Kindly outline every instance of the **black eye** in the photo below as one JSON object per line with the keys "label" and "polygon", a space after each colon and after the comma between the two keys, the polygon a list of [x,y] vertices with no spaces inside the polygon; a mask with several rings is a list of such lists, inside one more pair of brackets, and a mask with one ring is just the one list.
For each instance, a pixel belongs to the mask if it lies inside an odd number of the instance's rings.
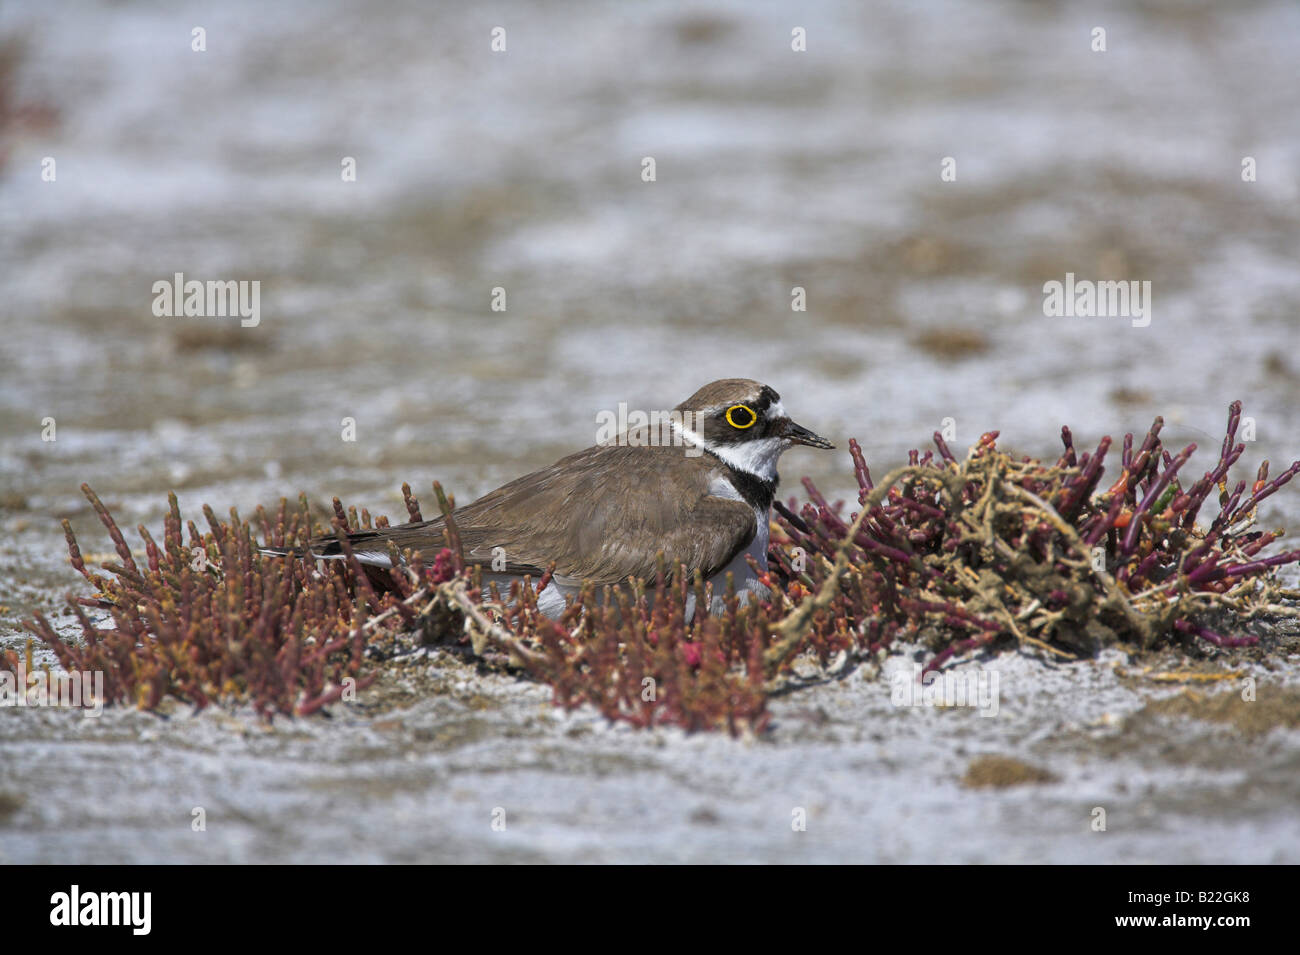
{"label": "black eye", "polygon": [[750,408],[742,404],[737,404],[728,408],[725,415],[727,421],[734,427],[741,430],[746,429],[754,425],[758,419],[758,415]]}

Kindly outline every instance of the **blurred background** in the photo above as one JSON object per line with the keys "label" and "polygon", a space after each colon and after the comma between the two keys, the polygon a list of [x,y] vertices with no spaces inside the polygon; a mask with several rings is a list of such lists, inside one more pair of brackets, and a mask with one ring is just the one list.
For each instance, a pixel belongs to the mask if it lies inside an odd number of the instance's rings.
{"label": "blurred background", "polygon": [[[424,493],[436,477],[464,501],[594,441],[599,409],[671,407],[713,377],[748,376],[773,384],[796,419],[841,444],[856,435],[880,474],[952,417],[960,449],[991,428],[1025,453],[1055,454],[1064,422],[1083,446],[1167,416],[1170,443],[1196,441],[1214,457],[1230,399],[1243,398],[1259,437],[1242,461],[1287,463],[1300,452],[1300,358],[1293,354],[1300,289],[1300,7],[1291,2],[1144,2],[500,3],[53,3],[10,0],[0,10],[0,624],[9,633],[34,606],[52,608],[73,584],[57,522],[94,527],[77,485],[88,480],[127,526],[158,523],[171,487],[191,515],[202,502],[243,512],[300,491],[399,516],[402,480]],[[1066,275],[1152,282],[1152,320],[1044,317],[1042,285]],[[179,272],[188,279],[261,281],[260,325],[244,329],[235,318],[155,317],[152,285]],[[849,455],[793,451],[783,463],[787,493],[805,473],[836,494],[853,487]],[[1300,513],[1283,493],[1265,509],[1266,524]],[[792,287],[806,289],[807,311],[791,311]],[[1254,158],[1258,181],[1242,182],[1242,158]],[[356,442],[341,440],[342,418],[356,419]],[[943,158],[955,159],[956,181],[940,181]],[[491,310],[493,288],[505,288],[507,311]],[[491,50],[493,28],[505,28],[505,52]],[[356,181],[342,179],[343,157],[356,159]],[[654,157],[656,181],[642,181],[643,158]],[[56,419],[56,441],[42,441],[44,418]],[[794,28],[806,30],[806,51],[791,50]],[[193,28],[204,28],[206,51],[192,50]],[[56,181],[42,180],[45,157],[56,160]]]}

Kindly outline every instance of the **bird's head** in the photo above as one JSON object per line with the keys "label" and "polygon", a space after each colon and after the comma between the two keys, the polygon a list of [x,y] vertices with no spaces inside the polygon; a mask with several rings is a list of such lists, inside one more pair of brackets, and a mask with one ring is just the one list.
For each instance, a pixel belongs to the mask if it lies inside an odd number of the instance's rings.
{"label": "bird's head", "polygon": [[769,386],[750,379],[721,379],[705,385],[674,409],[689,414],[690,428],[705,450],[738,469],[768,480],[775,479],[777,461],[783,452],[796,445],[825,449],[835,448],[831,442],[792,420],[787,413],[777,392]]}

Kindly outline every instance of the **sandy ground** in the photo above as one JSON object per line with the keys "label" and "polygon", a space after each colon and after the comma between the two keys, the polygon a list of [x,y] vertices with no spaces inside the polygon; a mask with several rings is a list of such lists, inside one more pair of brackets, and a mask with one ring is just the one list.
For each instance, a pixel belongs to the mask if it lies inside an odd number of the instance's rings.
{"label": "sandy ground", "polygon": [[[587,709],[566,714],[550,705],[548,689],[504,675],[479,673],[442,650],[409,656],[354,705],[335,708],[331,717],[263,724],[250,713],[177,709],[169,717],[111,709],[97,718],[62,710],[14,710],[1,719],[0,849],[6,862],[462,862],[1294,863],[1300,860],[1300,653],[1286,656],[1286,665],[1197,666],[1198,671],[1238,676],[1192,689],[1152,679],[1178,665],[1172,657],[1138,666],[1112,650],[1095,662],[1052,664],[1013,652],[966,664],[953,672],[998,674],[997,715],[971,708],[894,705],[894,677],[912,675],[912,654],[892,655],[877,675],[867,668],[781,696],[773,704],[774,729],[760,740],[614,726]],[[205,831],[193,831],[194,809],[204,809]],[[1253,677],[1256,701],[1236,702]]]}

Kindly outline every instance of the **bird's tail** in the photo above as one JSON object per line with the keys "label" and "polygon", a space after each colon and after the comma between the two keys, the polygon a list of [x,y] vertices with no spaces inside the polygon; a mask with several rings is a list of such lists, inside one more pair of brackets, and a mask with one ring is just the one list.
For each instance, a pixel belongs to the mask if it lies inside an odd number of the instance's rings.
{"label": "bird's tail", "polygon": [[[347,547],[361,564],[388,568],[394,566],[386,535],[371,528],[346,534]],[[331,535],[312,537],[305,546],[289,547],[261,547],[258,552],[268,555],[299,558],[306,557],[323,560],[343,560],[347,558],[346,550],[338,537]]]}
{"label": "bird's tail", "polygon": [[[273,557],[306,558],[331,561],[346,560],[347,556],[335,539],[319,540],[313,539],[307,547],[260,547],[259,553]],[[354,555],[371,585],[379,594],[397,589],[390,572],[393,566],[391,557],[387,554],[367,551],[354,551]],[[332,552],[321,552],[327,550],[329,544],[333,544]]]}

